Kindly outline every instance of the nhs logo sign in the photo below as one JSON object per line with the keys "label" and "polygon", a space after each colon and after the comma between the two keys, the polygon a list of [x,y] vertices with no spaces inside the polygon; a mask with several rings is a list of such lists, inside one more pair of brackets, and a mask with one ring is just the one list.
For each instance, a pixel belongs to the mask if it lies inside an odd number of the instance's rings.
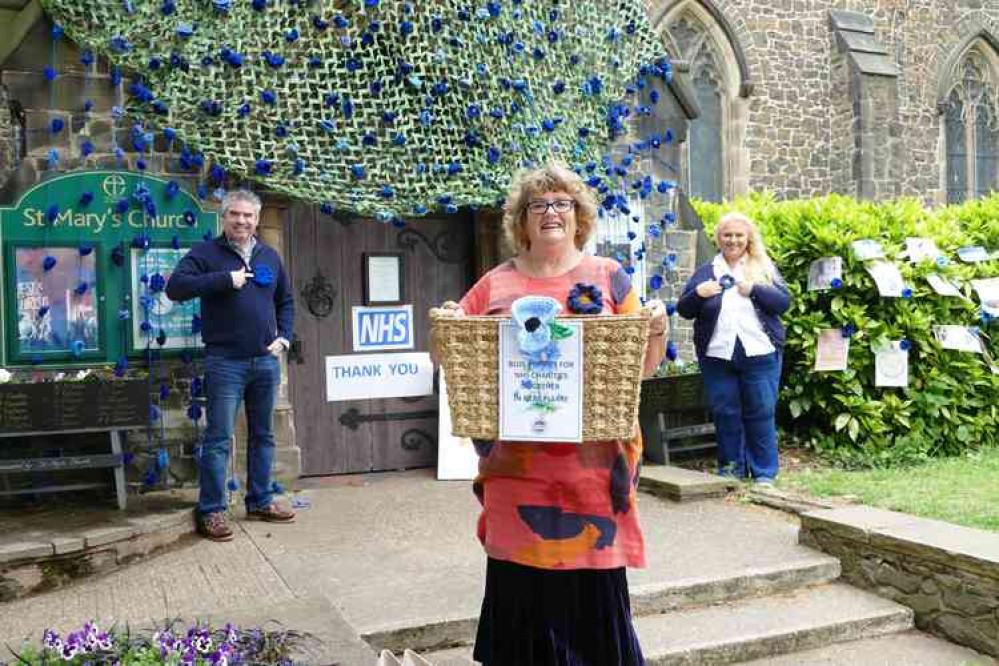
{"label": "nhs logo sign", "polygon": [[353,332],[353,351],[358,352],[388,350],[405,350],[414,348],[412,304],[387,307],[364,307],[356,306],[352,308]]}

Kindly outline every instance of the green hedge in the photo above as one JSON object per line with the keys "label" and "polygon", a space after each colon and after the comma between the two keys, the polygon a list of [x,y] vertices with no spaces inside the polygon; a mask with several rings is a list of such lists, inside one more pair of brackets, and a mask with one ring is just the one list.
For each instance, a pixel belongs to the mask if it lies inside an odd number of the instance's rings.
{"label": "green hedge", "polygon": [[[876,204],[834,195],[818,199],[780,202],[767,195],[754,195],[729,204],[694,203],[710,234],[723,211],[740,210],[758,222],[770,253],[787,280],[794,303],[783,319],[788,332],[779,418],[784,439],[791,438],[827,453],[849,465],[882,465],[914,462],[931,455],[951,454],[999,442],[999,380],[980,355],[943,350],[933,337],[933,324],[982,325],[992,357],[999,356],[995,323],[983,327],[977,297],[967,280],[999,276],[999,260],[967,265],[957,259],[956,250],[961,246],[982,245],[991,250],[999,248],[999,196],[933,211],[912,200]],[[906,237],[931,237],[951,261],[943,268],[928,260],[915,265],[905,260],[894,260],[914,294],[913,299],[879,298],[874,282],[850,251],[851,241],[868,238],[880,241],[889,259],[904,250]],[[910,340],[908,389],[875,387],[873,345],[901,339]],[[818,330],[853,325],[848,371],[812,373]],[[809,265],[817,258],[839,255],[843,258],[843,287],[837,290],[806,292]],[[936,295],[923,276],[934,271],[957,282],[971,302]]]}

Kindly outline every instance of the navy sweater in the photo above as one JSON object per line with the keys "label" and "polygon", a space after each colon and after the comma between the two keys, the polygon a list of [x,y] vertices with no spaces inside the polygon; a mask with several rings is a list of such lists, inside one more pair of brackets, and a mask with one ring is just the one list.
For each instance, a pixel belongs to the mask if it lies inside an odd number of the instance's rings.
{"label": "navy sweater", "polygon": [[[702,298],[695,292],[698,284],[715,279],[713,266],[710,262],[698,268],[686,284],[677,303],[677,311],[684,318],[694,320],[694,341],[698,360],[703,360],[715,328],[722,304],[722,293],[708,298]],[[772,285],[756,283],[749,295],[764,331],[778,352],[783,348],[785,337],[785,329],[779,317],[790,307],[791,298],[785,282],[775,267],[775,277]]]}
{"label": "navy sweater", "polygon": [[[237,251],[229,246],[223,235],[215,239],[197,244],[181,260],[172,273],[166,287],[166,294],[172,300],[181,302],[196,298],[201,298],[202,334],[207,354],[229,358],[253,358],[268,354],[268,346],[279,336],[291,341],[293,335],[294,299],[287,275],[277,251],[257,240],[248,266]],[[250,278],[241,289],[234,288],[230,273],[245,267],[258,277],[269,272],[272,278],[269,284],[262,285]]]}

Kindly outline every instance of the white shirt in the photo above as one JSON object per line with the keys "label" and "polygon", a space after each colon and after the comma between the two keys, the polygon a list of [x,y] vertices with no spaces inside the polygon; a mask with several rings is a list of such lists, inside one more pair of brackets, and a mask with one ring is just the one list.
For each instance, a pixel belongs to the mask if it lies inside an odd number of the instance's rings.
{"label": "white shirt", "polygon": [[[722,304],[714,330],[706,351],[707,356],[731,361],[737,339],[741,341],[747,357],[764,355],[777,351],[763,329],[751,299],[739,293],[736,285],[722,291]],[[745,279],[745,257],[742,258],[734,269],[730,268],[723,256],[718,253],[712,263],[715,279],[719,280],[722,276],[729,275],[733,277],[737,285]]]}

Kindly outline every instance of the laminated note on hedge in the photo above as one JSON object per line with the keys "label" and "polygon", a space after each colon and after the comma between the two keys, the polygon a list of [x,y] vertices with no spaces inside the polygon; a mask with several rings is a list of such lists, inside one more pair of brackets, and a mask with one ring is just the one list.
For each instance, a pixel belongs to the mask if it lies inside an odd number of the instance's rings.
{"label": "laminated note on hedge", "polygon": [[936,293],[943,296],[965,298],[956,285],[951,281],[937,274],[927,274],[926,279]]}
{"label": "laminated note on hedge", "polygon": [[882,387],[908,387],[909,379],[908,364],[909,360],[908,351],[902,348],[902,341],[893,341],[888,345],[875,351],[875,386]]}
{"label": "laminated note on hedge", "polygon": [[862,239],[851,243],[852,250],[855,257],[859,260],[866,260],[884,258],[885,254],[881,245],[878,241],[870,239]]}
{"label": "laminated note on hedge", "polygon": [[979,297],[983,311],[989,315],[995,317],[999,316],[999,278],[989,278],[985,279],[972,280],[971,283]]}
{"label": "laminated note on hedge", "polygon": [[826,290],[842,286],[842,258],[838,256],[833,257],[825,257],[814,261],[810,264],[807,286],[807,291],[815,291]]}
{"label": "laminated note on hedge", "polygon": [[934,336],[944,349],[983,354],[982,342],[977,328],[957,325],[938,325],[933,327]]}
{"label": "laminated note on hedge", "polygon": [[973,263],[982,262],[988,260],[990,256],[986,249],[981,246],[967,246],[965,247],[959,248],[957,252],[960,259],[967,263]]}
{"label": "laminated note on hedge", "polygon": [[938,248],[934,240],[925,238],[911,238],[906,238],[906,248],[904,253],[908,258],[910,262],[917,263],[925,259],[936,261],[942,254]]}
{"label": "laminated note on hedge", "polygon": [[833,329],[824,329],[820,331],[817,341],[815,360],[813,371],[817,372],[830,371],[841,371],[847,369],[850,338],[843,335],[843,330],[839,328]]}
{"label": "laminated note on hedge", "polygon": [[890,261],[882,260],[875,260],[865,265],[867,271],[875,281],[880,296],[885,297],[901,297],[904,286],[904,281],[900,272],[896,265]]}

